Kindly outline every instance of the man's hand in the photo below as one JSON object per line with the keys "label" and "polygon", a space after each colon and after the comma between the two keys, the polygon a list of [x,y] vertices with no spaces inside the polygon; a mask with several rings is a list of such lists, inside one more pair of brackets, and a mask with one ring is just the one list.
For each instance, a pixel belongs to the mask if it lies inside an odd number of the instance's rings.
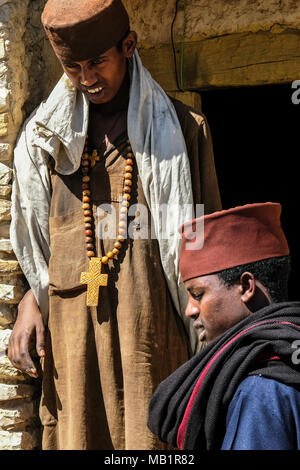
{"label": "man's hand", "polygon": [[33,362],[29,352],[30,342],[35,339],[35,345],[37,353],[40,357],[45,357],[45,330],[41,314],[32,290],[29,290],[25,295],[19,305],[17,319],[10,337],[8,348],[8,357],[14,367],[24,373],[26,373],[32,377],[37,378],[38,374],[37,368]]}

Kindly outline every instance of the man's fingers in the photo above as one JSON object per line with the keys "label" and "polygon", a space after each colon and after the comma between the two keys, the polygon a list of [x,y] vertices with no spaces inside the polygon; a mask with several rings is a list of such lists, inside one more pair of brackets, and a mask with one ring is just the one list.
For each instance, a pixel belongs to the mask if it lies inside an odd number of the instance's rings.
{"label": "man's fingers", "polygon": [[20,334],[19,345],[19,349],[15,358],[14,359],[18,369],[26,373],[31,376],[36,377],[37,375],[37,371],[29,353],[29,342],[30,336],[29,332],[25,330],[24,332]]}
{"label": "man's fingers", "polygon": [[8,357],[13,366],[17,369],[19,369],[21,363],[20,359],[19,348],[19,340],[18,338],[13,336],[13,333],[12,335],[9,342],[8,349]]}
{"label": "man's fingers", "polygon": [[37,369],[31,357],[31,351],[32,341],[34,341],[34,346],[41,358],[44,354],[44,327],[42,318],[35,298],[33,293],[30,289],[25,295],[21,301],[18,308],[18,316],[10,338],[8,350],[8,357],[13,366],[17,369],[28,374],[33,377],[38,377]]}
{"label": "man's fingers", "polygon": [[8,347],[7,356],[14,367],[16,367],[15,362],[15,354],[16,356],[15,349],[15,342],[13,338],[13,334],[12,334],[9,341]]}
{"label": "man's fingers", "polygon": [[41,326],[36,328],[36,350],[38,354],[40,357],[44,357],[45,355],[45,330],[43,326]]}

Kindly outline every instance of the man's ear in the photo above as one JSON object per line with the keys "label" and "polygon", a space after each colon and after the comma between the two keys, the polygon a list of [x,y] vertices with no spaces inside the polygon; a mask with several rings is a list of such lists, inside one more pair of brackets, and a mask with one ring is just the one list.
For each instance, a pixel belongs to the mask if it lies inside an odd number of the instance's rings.
{"label": "man's ear", "polygon": [[252,300],[255,294],[256,288],[256,283],[255,278],[252,273],[248,272],[244,272],[240,277],[240,285],[241,301],[245,303],[247,303]]}
{"label": "man's ear", "polygon": [[130,32],[126,38],[124,39],[122,47],[123,47],[123,52],[125,57],[127,58],[131,58],[133,55],[137,45],[137,33],[134,31],[130,31]]}

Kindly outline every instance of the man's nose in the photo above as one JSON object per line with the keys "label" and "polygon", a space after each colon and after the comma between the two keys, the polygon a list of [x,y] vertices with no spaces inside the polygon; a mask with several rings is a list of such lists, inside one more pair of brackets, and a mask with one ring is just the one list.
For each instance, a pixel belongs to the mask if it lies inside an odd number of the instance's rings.
{"label": "man's nose", "polygon": [[88,87],[94,85],[96,82],[97,84],[97,78],[95,72],[92,67],[87,66],[83,66],[85,67],[81,67],[81,71],[80,82],[82,86]]}
{"label": "man's nose", "polygon": [[189,300],[185,311],[185,315],[193,319],[195,319],[199,316],[200,312],[199,308],[196,302],[194,302],[191,300]]}

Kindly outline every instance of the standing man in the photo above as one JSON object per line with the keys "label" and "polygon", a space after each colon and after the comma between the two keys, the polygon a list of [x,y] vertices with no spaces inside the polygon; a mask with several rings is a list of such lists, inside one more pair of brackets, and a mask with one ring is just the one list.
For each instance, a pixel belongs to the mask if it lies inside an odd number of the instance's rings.
{"label": "standing man", "polygon": [[[185,292],[178,273],[179,240],[175,237],[179,221],[184,221],[183,207],[192,208],[198,203],[203,203],[208,213],[221,207],[209,131],[204,117],[178,102],[172,103],[142,65],[136,50],[137,36],[130,28],[127,12],[120,0],[72,0],[67,3],[57,0],[48,0],[42,16],[43,25],[65,73],[49,97],[32,115],[25,124],[16,147],[11,234],[14,250],[31,288],[20,303],[18,316],[9,344],[9,358],[16,367],[34,377],[39,373],[28,352],[30,339],[35,338],[37,351],[43,362],[43,389],[40,412],[43,428],[43,449],[157,449],[166,447],[147,429],[147,410],[152,393],[159,383],[188,358],[196,343],[188,322],[184,321]],[[161,212],[161,208],[172,204],[178,209]]]}
{"label": "standing man", "polygon": [[177,445],[180,449],[199,450],[293,450],[300,448],[300,376],[299,355],[300,333],[300,302],[287,302],[290,265],[289,248],[280,223],[281,205],[276,203],[256,203],[238,207],[204,216],[204,245],[202,249],[189,250],[188,245],[192,243],[190,235],[195,226],[203,220],[197,219],[185,224],[180,259],[180,270],[190,298],[185,312],[201,330],[208,343],[204,349],[183,365],[160,385],[153,396],[150,407],[149,422],[150,429],[164,441]]}

